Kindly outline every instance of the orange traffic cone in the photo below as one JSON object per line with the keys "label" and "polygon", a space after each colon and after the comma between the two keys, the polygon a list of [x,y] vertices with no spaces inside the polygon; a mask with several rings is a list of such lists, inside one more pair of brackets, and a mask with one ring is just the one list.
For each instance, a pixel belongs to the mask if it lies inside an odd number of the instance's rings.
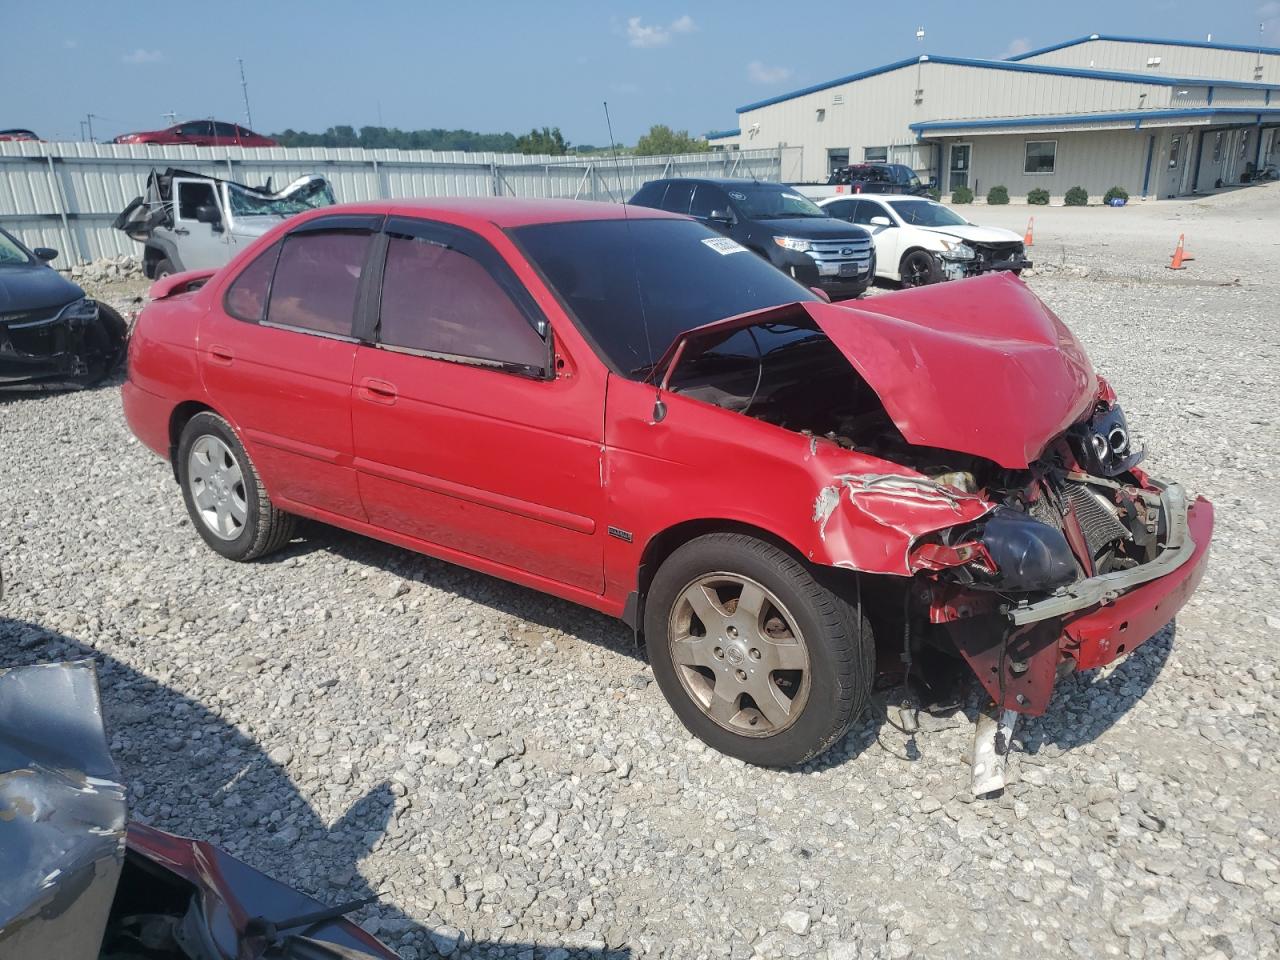
{"label": "orange traffic cone", "polygon": [[1168,269],[1177,270],[1185,269],[1184,262],[1195,258],[1185,251],[1185,235],[1180,233],[1176,248],[1172,255],[1171,264],[1167,266]]}
{"label": "orange traffic cone", "polygon": [[1029,247],[1033,246],[1033,237],[1034,217],[1030,217],[1024,237],[1024,246]]}

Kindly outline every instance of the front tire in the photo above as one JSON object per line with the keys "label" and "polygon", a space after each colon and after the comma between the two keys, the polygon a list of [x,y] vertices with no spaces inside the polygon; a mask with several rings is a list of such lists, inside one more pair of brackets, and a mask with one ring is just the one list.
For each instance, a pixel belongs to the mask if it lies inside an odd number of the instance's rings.
{"label": "front tire", "polygon": [[914,287],[928,285],[939,282],[942,278],[941,270],[934,256],[929,252],[922,250],[914,250],[905,255],[901,263],[899,273],[903,287]]}
{"label": "front tire", "polygon": [[177,471],[185,502],[194,527],[207,544],[224,557],[238,561],[249,561],[279,549],[292,539],[296,519],[272,504],[247,453],[228,423],[220,416],[208,411],[194,415],[183,428],[177,450]]}
{"label": "front tire", "polygon": [[874,665],[874,643],[870,626],[855,605],[818,581],[807,566],[780,547],[743,534],[720,533],[699,537],[678,548],[656,573],[645,604],[645,634],[655,678],[676,715],[691,733],[718,751],[758,766],[785,767],[800,764],[822,753],[838,740],[868,704]]}
{"label": "front tire", "polygon": [[158,260],[153,271],[155,280],[159,280],[178,272],[171,261],[166,258]]}

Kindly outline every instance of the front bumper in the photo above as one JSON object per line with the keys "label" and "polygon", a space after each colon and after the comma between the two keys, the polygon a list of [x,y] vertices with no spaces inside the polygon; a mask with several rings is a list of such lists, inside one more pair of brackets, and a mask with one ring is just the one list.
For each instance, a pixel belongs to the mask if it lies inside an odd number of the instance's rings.
{"label": "front bumper", "polygon": [[870,285],[874,277],[876,264],[874,254],[866,261],[848,261],[844,263],[820,263],[805,254],[787,251],[778,266],[800,283],[808,287],[816,287],[824,291],[834,300],[858,296]]}
{"label": "front bumper", "polygon": [[1015,604],[988,615],[949,623],[951,638],[997,707],[1037,716],[1046,710],[1057,676],[1064,671],[1096,669],[1136,649],[1174,618],[1200,582],[1207,566],[1214,521],[1213,504],[1201,497],[1189,504],[1180,486],[1172,483],[1159,489],[1165,526],[1164,549],[1151,561],[1134,568],[1083,579],[1043,599]]}

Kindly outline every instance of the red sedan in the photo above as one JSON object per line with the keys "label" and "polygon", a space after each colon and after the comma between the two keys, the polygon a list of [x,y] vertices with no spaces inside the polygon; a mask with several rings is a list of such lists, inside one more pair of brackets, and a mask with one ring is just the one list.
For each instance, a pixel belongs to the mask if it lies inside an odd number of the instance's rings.
{"label": "red sedan", "polygon": [[1141,472],[1121,409],[1069,331],[1016,277],[997,275],[885,296],[853,307],[831,305],[743,248],[690,219],[655,210],[585,202],[464,199],[346,205],[300,215],[275,228],[220,271],[174,275],[157,283],[132,335],[123,405],[134,434],[172,465],[196,531],[223,557],[247,561],[287,544],[301,515],[490,573],[625,619],[643,640],[660,686],[685,726],[715,748],[756,764],[793,765],[826,750],[869,703],[877,642],[912,674],[925,661],[971,667],[998,706],[1022,713],[1042,713],[1062,669],[1095,667],[1135,648],[1172,618],[1204,573],[1213,507]]}
{"label": "red sedan", "polygon": [[273,147],[278,145],[276,141],[236,124],[211,120],[194,120],[174,125],[162,130],[122,134],[112,141],[118,144],[139,144],[148,143],[172,145],[264,147]]}

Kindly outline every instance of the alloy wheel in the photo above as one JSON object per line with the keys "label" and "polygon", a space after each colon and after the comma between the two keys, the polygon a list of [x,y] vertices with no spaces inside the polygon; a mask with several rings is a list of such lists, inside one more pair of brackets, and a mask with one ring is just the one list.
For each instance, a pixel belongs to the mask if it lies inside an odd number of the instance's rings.
{"label": "alloy wheel", "polygon": [[206,434],[199,437],[191,446],[187,464],[188,486],[198,514],[207,528],[219,538],[230,541],[240,536],[248,519],[248,506],[242,468],[229,446],[216,436]]}
{"label": "alloy wheel", "polygon": [[686,694],[714,723],[738,735],[757,737],[773,736],[788,728],[803,712],[810,690],[810,660],[805,642],[794,618],[776,596],[763,585],[743,575],[718,571],[698,578],[681,590],[671,611],[668,635],[672,662]]}

